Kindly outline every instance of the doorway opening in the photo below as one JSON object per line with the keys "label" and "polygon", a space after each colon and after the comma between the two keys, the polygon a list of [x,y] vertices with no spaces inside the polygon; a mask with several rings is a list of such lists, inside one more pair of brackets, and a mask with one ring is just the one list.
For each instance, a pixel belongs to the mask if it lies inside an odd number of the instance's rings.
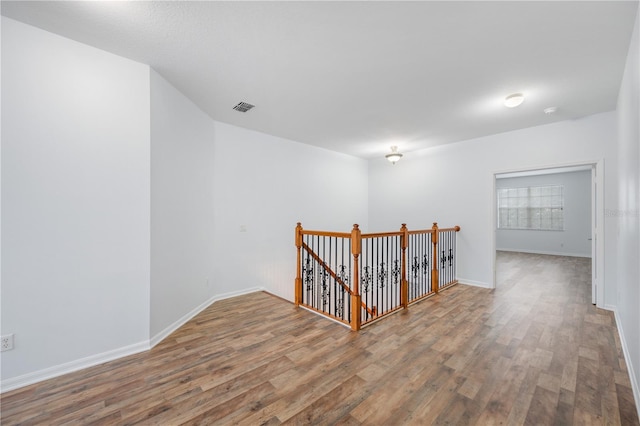
{"label": "doorway opening", "polygon": [[600,308],[604,306],[604,289],[602,284],[603,256],[601,220],[604,211],[601,191],[603,181],[602,160],[587,163],[569,164],[498,172],[494,173],[493,186],[494,205],[492,218],[493,226],[493,288],[500,284],[497,280],[497,251],[591,258],[591,302]]}

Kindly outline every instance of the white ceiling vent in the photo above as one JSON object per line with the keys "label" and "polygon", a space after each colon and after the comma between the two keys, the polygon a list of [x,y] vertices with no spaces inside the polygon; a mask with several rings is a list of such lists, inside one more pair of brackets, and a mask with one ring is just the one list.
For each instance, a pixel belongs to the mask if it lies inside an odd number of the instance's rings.
{"label": "white ceiling vent", "polygon": [[235,107],[234,105],[233,109],[244,113],[245,112],[249,111],[250,109],[254,108],[254,105],[244,102],[239,102]]}

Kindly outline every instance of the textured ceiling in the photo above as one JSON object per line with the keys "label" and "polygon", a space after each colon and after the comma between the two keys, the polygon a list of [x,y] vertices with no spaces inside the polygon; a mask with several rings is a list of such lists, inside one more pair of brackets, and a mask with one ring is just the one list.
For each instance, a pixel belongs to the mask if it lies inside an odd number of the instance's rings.
{"label": "textured ceiling", "polygon": [[[215,120],[365,158],[385,155],[392,144],[407,151],[614,110],[638,2],[624,1],[393,2],[21,2],[1,1],[3,15],[152,66]],[[507,109],[500,103],[506,95],[522,91],[527,98],[519,108]],[[231,109],[242,100],[257,106],[244,114]],[[556,114],[545,115],[543,108],[557,106]]]}

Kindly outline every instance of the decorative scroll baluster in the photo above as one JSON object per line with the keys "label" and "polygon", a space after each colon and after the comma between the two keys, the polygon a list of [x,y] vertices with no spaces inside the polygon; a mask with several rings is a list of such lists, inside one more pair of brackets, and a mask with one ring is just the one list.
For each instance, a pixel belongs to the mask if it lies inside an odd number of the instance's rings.
{"label": "decorative scroll baluster", "polygon": [[419,272],[420,268],[420,264],[417,256],[414,256],[411,268],[413,274],[413,278],[416,279],[417,279]]}
{"label": "decorative scroll baluster", "polygon": [[385,281],[387,277],[388,273],[386,269],[385,268],[385,263],[383,262],[381,263],[380,263],[377,275],[377,280],[378,288],[383,288],[385,285]]}
{"label": "decorative scroll baluster", "polygon": [[314,269],[312,265],[310,257],[306,256],[305,261],[305,265],[303,268],[303,276],[304,282],[306,286],[306,290],[309,291],[313,289],[314,279]]}
{"label": "decorative scroll baluster", "polygon": [[401,272],[399,264],[400,261],[396,259],[396,260],[393,261],[393,268],[391,272],[392,274],[393,281],[392,281],[394,285],[398,285],[401,273]]}
{"label": "decorative scroll baluster", "polygon": [[327,281],[329,274],[324,269],[319,272],[319,279],[321,282],[321,299],[322,305],[324,310],[329,302],[330,291],[328,287]]}
{"label": "decorative scroll baluster", "polygon": [[362,292],[363,294],[368,293],[370,285],[372,284],[373,276],[370,266],[366,266],[363,268],[362,287]]}

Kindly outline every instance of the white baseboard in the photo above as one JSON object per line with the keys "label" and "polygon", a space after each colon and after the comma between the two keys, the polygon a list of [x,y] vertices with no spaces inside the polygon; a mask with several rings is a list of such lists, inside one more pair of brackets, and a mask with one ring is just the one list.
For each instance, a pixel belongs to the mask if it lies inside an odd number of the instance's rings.
{"label": "white baseboard", "polygon": [[614,306],[613,312],[614,312],[616,324],[620,339],[627,368],[631,384],[637,411],[640,418],[640,391],[636,377],[631,357],[629,352],[621,322],[617,309],[616,310]]}
{"label": "white baseboard", "polygon": [[183,325],[214,302],[225,299],[241,295],[259,291],[266,291],[261,286],[247,289],[216,295],[200,305],[148,340],[131,345],[61,364],[30,373],[0,381],[0,393],[3,393],[46,380],[77,371],[134,354],[146,351],[150,349]]}
{"label": "white baseboard", "polygon": [[515,252],[534,254],[550,255],[559,256],[576,257],[591,258],[591,254],[580,254],[574,253],[560,252],[537,250],[516,249],[504,248],[496,248],[496,251]]}
{"label": "white baseboard", "polygon": [[[602,306],[602,310],[603,309],[615,312],[617,308],[615,305],[606,304]],[[617,319],[616,320],[617,322]]]}
{"label": "white baseboard", "polygon": [[0,381],[0,393],[2,393],[16,389],[66,374],[81,370],[90,367],[127,356],[142,352],[150,349],[148,340],[138,343],[98,354],[93,355],[76,360],[12,378]]}
{"label": "white baseboard", "polygon": [[489,283],[477,281],[462,278],[458,277],[458,283],[472,286],[484,288],[491,289],[494,287]]}
{"label": "white baseboard", "polygon": [[253,288],[245,289],[238,291],[225,293],[218,295],[216,295],[195,308],[158,333],[150,339],[150,346],[151,348],[155,346],[202,311],[215,302],[229,298],[260,291],[265,291],[266,289],[262,287],[255,287]]}

